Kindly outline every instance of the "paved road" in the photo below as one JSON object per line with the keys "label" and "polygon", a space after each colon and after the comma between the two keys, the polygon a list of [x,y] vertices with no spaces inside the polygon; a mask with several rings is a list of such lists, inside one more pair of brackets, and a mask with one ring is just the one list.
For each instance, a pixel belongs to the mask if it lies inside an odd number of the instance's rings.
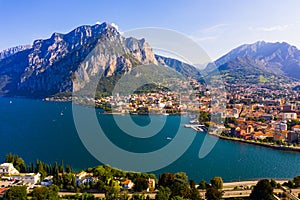
{"label": "paved road", "polygon": [[[59,192],[59,196],[74,195],[76,195],[76,193],[75,193],[73,192]],[[92,194],[96,197],[105,198],[105,194],[103,193],[94,193]],[[146,193],[145,196],[150,195],[148,196],[152,199],[156,199],[155,198],[156,193]],[[132,194],[127,194],[130,196],[132,196]],[[83,193],[77,193],[78,194],[80,195]]]}

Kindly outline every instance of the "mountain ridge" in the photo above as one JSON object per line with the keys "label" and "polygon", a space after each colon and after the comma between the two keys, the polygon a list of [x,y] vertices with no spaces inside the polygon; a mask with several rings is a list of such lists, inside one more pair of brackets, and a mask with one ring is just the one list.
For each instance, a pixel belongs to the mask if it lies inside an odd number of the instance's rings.
{"label": "mountain ridge", "polygon": [[[0,61],[0,90],[2,95],[39,96],[47,96],[62,92],[71,92],[73,88],[72,77],[78,75],[84,82],[75,86],[79,89],[84,87],[83,83],[91,78],[87,74],[94,76],[100,73],[105,73],[105,77],[113,75],[115,71],[129,71],[133,66],[133,62],[139,62],[142,64],[157,63],[151,48],[145,40],[139,40],[131,38],[125,38],[112,26],[104,22],[103,24],[91,26],[81,26],[73,30],[66,34],[53,33],[50,38],[35,40],[31,48],[13,54]],[[84,68],[80,64],[98,44],[102,49],[100,58],[97,61],[97,67]],[[130,59],[132,54],[136,61]]]}
{"label": "mountain ridge", "polygon": [[251,44],[244,44],[232,50],[215,61],[216,66],[219,67],[239,57],[248,57],[251,62],[256,63],[257,66],[264,66],[267,70],[272,71],[276,74],[298,79],[300,79],[300,51],[296,47],[289,44],[285,42],[277,42],[273,43],[261,41]]}
{"label": "mountain ridge", "polygon": [[[45,97],[65,92],[72,92],[73,89],[78,90],[85,87],[87,82],[102,74],[106,77],[111,77],[112,82],[116,81],[115,74],[125,73],[131,70],[134,66],[142,64],[157,64],[171,68],[185,76],[203,82],[202,74],[208,74],[217,68],[221,75],[230,78],[224,80],[231,83],[243,82],[254,83],[259,83],[259,77],[269,80],[291,81],[295,79],[300,79],[300,51],[296,47],[284,42],[269,43],[261,41],[251,44],[244,44],[232,50],[215,61],[215,65],[209,64],[203,72],[192,66],[176,59],[170,58],[155,54],[150,46],[145,39],[125,38],[120,34],[116,28],[107,23],[102,23],[91,26],[87,25],[80,26],[65,34],[54,32],[49,39],[39,39],[34,41],[32,45],[22,45],[4,50],[0,52],[0,95],[4,95],[38,97]],[[82,66],[81,64],[89,54],[93,51],[95,47],[99,47],[99,57],[96,61],[94,67],[91,65]],[[78,82],[73,82],[74,77],[79,77]],[[102,90],[107,90],[103,86]]]}

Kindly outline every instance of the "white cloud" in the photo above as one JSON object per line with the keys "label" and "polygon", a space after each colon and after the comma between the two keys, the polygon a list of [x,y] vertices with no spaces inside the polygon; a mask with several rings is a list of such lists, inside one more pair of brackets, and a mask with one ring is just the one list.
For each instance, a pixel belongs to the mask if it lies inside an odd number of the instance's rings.
{"label": "white cloud", "polygon": [[228,25],[229,24],[215,24],[217,25],[209,26],[211,27],[201,29],[191,34],[190,37],[197,42],[202,42],[214,40],[218,38],[219,36],[223,34],[225,30]]}
{"label": "white cloud", "polygon": [[269,32],[274,31],[284,31],[290,28],[290,25],[274,25],[276,26],[262,27],[249,27],[250,30],[259,31]]}
{"label": "white cloud", "polygon": [[225,27],[229,25],[227,24],[219,24],[206,28],[199,30],[199,32],[203,34],[207,34],[218,33],[223,32]]}
{"label": "white cloud", "polygon": [[190,38],[196,42],[201,42],[214,40],[218,37],[216,36],[205,36],[203,37],[199,36],[201,37],[191,35]]}

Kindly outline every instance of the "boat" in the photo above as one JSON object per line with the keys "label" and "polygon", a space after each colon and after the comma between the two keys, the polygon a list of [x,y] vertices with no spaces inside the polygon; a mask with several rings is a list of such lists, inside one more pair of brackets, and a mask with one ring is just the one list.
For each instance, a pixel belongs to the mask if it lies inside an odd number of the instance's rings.
{"label": "boat", "polygon": [[167,140],[172,140],[172,138],[170,137],[166,137]]}

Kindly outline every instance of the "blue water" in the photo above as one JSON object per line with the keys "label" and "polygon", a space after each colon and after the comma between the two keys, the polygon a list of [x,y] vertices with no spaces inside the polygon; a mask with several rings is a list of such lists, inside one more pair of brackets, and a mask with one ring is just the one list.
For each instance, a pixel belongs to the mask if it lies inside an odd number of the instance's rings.
{"label": "blue water", "polygon": [[[19,155],[27,162],[33,162],[37,159],[50,163],[57,161],[63,160],[74,168],[78,170],[102,164],[94,158],[86,149],[82,143],[77,133],[73,120],[71,107],[71,103],[53,102],[46,102],[37,100],[17,98],[0,98],[0,161],[3,162],[7,153],[11,152]],[[259,178],[291,178],[300,174],[300,153],[280,151],[253,145],[246,144],[223,140],[219,140],[211,152],[204,159],[199,159],[198,153],[204,138],[206,135],[203,133],[196,133],[191,129],[183,129],[185,134],[196,134],[196,137],[189,149],[175,162],[164,168],[154,172],[155,174],[159,174],[163,172],[175,172],[182,171],[186,172],[189,177],[197,181],[203,180],[209,180],[215,176],[222,176],[225,181],[240,180],[245,180]],[[169,142],[166,137],[174,138],[180,121],[180,116],[168,116],[166,123],[162,130],[156,135],[148,139],[138,139],[123,133],[114,122],[112,115],[101,114],[97,111],[99,121],[103,130],[107,132],[107,136],[112,142],[126,150],[139,153],[152,151],[161,148]],[[131,116],[135,122],[141,126],[145,126],[150,123],[149,116]],[[165,119],[161,116],[153,116],[157,121]],[[182,119],[188,121],[187,116]]]}

